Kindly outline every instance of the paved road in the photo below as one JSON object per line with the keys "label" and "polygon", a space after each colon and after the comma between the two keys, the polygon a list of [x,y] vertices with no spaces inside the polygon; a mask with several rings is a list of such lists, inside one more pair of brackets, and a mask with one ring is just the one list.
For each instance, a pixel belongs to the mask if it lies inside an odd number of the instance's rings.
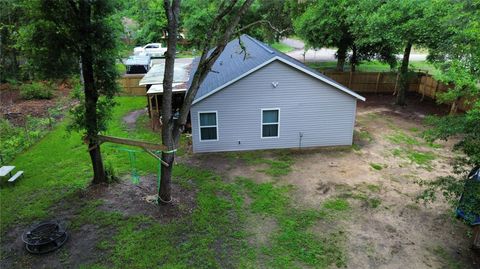
{"label": "paved road", "polygon": [[[288,53],[287,54],[292,57],[296,59],[301,61],[312,62],[336,61],[335,54],[337,49],[324,48],[316,50],[310,49],[305,52],[305,46],[303,41],[289,38],[284,38],[281,42],[287,45],[295,48],[295,50]],[[426,60],[427,54],[412,53],[410,56],[410,61],[422,61]],[[397,55],[398,58],[401,59],[403,55]]]}

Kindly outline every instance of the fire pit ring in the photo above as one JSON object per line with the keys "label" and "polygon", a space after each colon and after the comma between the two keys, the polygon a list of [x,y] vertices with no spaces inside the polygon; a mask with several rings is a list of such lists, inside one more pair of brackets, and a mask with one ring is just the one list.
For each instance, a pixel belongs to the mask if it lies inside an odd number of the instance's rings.
{"label": "fire pit ring", "polygon": [[56,221],[44,221],[32,226],[26,231],[22,235],[22,240],[25,244],[26,250],[33,254],[42,254],[50,252],[55,250],[61,247],[65,243],[68,238],[68,235],[64,226],[60,222]]}

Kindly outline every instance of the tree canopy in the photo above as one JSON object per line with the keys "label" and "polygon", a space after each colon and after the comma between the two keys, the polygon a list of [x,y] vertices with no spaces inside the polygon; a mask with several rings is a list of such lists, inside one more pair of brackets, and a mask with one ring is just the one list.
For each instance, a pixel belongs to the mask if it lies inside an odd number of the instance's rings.
{"label": "tree canopy", "polygon": [[330,47],[334,47],[338,48],[336,55],[338,59],[337,64],[337,70],[342,70],[347,56],[348,51],[354,44],[355,39],[350,30],[350,26],[347,19],[348,15],[348,9],[355,1],[348,0],[336,1],[321,1],[319,0],[305,7],[304,13],[294,21],[295,32],[305,41],[308,47],[317,48]]}
{"label": "tree canopy", "polygon": [[139,0],[137,1],[123,1],[124,10],[123,11],[124,15],[134,20],[139,25],[134,30],[133,37],[137,44],[144,44],[152,42],[160,42],[165,36],[167,21],[165,13],[163,0]]}
{"label": "tree canopy", "polygon": [[[414,0],[407,0],[403,1],[387,1],[383,3],[373,12],[368,14],[364,14],[366,23],[363,31],[367,32],[363,36],[365,42],[369,43],[369,40],[381,38],[382,42],[388,44],[397,51],[403,51],[403,56],[400,68],[400,87],[397,95],[396,104],[401,105],[405,105],[405,94],[408,88],[409,75],[408,70],[410,54],[413,46],[423,47],[428,48],[433,47],[448,36],[448,31],[445,31],[441,18],[447,14],[449,10],[450,2],[446,1]],[[371,0],[364,0],[361,5],[372,6]]]}
{"label": "tree canopy", "polygon": [[[241,33],[247,33],[268,42],[277,41],[282,37],[286,36],[292,33],[293,29],[286,0],[255,0],[247,11],[239,23],[240,28],[245,27]],[[194,46],[199,47],[202,41],[204,41],[208,32],[212,22],[215,18],[216,13],[223,1],[217,0],[213,1],[201,0],[183,0],[182,5],[181,17],[182,15],[181,26],[186,34],[186,38],[190,40]],[[225,20],[217,22],[223,25],[230,23]]]}
{"label": "tree canopy", "polygon": [[[377,58],[388,63],[393,67],[395,64],[394,51],[391,45],[380,38],[371,38],[370,34],[365,32],[364,26],[366,22],[367,15],[374,11],[381,3],[377,1],[374,2],[346,0],[338,1],[322,1],[318,0],[307,4],[302,3],[298,4],[303,11],[294,21],[295,31],[302,39],[306,41],[307,46],[316,49],[327,47],[333,47],[337,48],[337,70],[343,71],[345,63],[348,59],[352,67],[352,71],[355,71],[355,66],[361,61]],[[349,51],[352,51],[351,57],[347,56]]]}
{"label": "tree canopy", "polygon": [[21,30],[21,38],[22,50],[36,72],[45,76],[59,78],[81,72],[81,78],[83,82],[83,93],[80,105],[72,109],[74,118],[70,128],[85,132],[94,172],[93,182],[98,183],[106,180],[100,149],[100,144],[97,138],[98,133],[106,129],[106,123],[110,114],[114,96],[119,90],[116,82],[117,74],[115,67],[117,56],[118,33],[117,29],[118,22],[112,19],[116,9],[115,1],[95,1],[73,0],[67,1],[45,0],[27,1],[29,16],[29,22]]}
{"label": "tree canopy", "polygon": [[[448,15],[442,18],[442,23],[445,30],[449,32],[449,36],[431,48],[429,58],[438,65],[441,71],[437,78],[446,83],[451,83],[453,87],[440,95],[439,102],[444,103],[453,103],[450,115],[441,117],[431,116],[426,119],[431,128],[425,132],[426,138],[432,141],[439,139],[457,139],[453,149],[460,151],[463,155],[455,159],[453,175],[439,178],[432,182],[423,182],[427,187],[420,197],[428,201],[435,200],[439,192],[445,197],[456,207],[460,204],[459,196],[468,195],[471,202],[467,210],[480,217],[480,183],[468,182],[467,175],[473,167],[480,165],[480,63],[480,1],[462,1],[448,6],[449,10]],[[472,108],[464,113],[456,113],[455,105],[462,97]]]}

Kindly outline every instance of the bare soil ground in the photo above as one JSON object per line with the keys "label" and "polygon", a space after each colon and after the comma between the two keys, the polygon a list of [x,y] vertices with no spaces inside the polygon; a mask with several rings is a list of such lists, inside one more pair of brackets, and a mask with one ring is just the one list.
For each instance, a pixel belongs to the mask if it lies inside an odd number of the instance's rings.
{"label": "bare soil ground", "polygon": [[[424,205],[417,203],[415,199],[422,189],[417,183],[418,180],[430,180],[451,173],[451,162],[456,153],[452,152],[452,142],[442,142],[434,146],[428,145],[420,136],[425,127],[422,123],[425,116],[435,114],[439,115],[447,112],[448,108],[439,106],[427,100],[420,102],[418,96],[409,97],[408,107],[400,108],[393,105],[394,97],[387,95],[368,95],[365,103],[360,102],[358,106],[355,143],[359,145],[359,149],[331,148],[289,151],[295,162],[292,167],[292,172],[285,176],[273,179],[260,171],[264,168],[238,160],[234,162],[224,154],[206,154],[193,156],[188,160],[191,164],[214,170],[231,179],[240,176],[251,178],[259,182],[274,180],[281,184],[294,185],[294,200],[302,207],[318,208],[327,198],[338,197],[348,198],[353,208],[351,218],[347,221],[341,221],[348,232],[348,268],[480,268],[480,257],[470,249],[471,240],[467,235],[470,228],[453,218],[451,209],[447,203],[441,200],[433,204]],[[426,153],[434,156],[428,165],[418,164],[401,154],[394,153],[403,151]],[[262,224],[251,226],[264,235],[277,226],[270,219],[251,221]],[[398,143],[395,139],[397,134],[413,138],[412,145]],[[323,233],[334,228],[319,223],[316,232]],[[382,166],[378,170],[373,168],[374,164]],[[260,236],[257,240],[264,241],[266,236]]]}
{"label": "bare soil ground", "polygon": [[[22,125],[27,116],[40,117],[47,117],[49,109],[54,107],[67,98],[72,88],[66,83],[61,83],[54,93],[54,98],[47,100],[26,100],[22,99],[18,88],[10,85],[8,83],[0,84],[0,115],[16,125]],[[69,106],[66,104],[65,108]]]}

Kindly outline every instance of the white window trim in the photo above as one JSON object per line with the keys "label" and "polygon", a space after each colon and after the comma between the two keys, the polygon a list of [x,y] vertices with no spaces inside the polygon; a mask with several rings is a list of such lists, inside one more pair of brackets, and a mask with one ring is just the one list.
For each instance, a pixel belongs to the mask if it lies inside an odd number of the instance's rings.
{"label": "white window trim", "polygon": [[[219,141],[219,128],[218,115],[218,111],[198,111],[198,123],[199,141],[202,142],[206,142]],[[216,125],[201,126],[200,121],[200,114],[206,114],[208,113],[215,113],[216,119]],[[216,139],[210,139],[202,140],[201,133],[201,128],[211,128],[214,127],[216,128]]]}
{"label": "white window trim", "polygon": [[[262,109],[261,110],[261,120],[260,129],[261,139],[272,139],[279,138],[280,136],[280,108],[264,108]],[[270,111],[273,110],[277,110],[278,112],[278,119],[277,123],[263,123],[263,112],[266,111]],[[278,126],[277,136],[272,136],[264,137],[263,134],[263,125],[274,125],[272,124],[277,124]]]}

